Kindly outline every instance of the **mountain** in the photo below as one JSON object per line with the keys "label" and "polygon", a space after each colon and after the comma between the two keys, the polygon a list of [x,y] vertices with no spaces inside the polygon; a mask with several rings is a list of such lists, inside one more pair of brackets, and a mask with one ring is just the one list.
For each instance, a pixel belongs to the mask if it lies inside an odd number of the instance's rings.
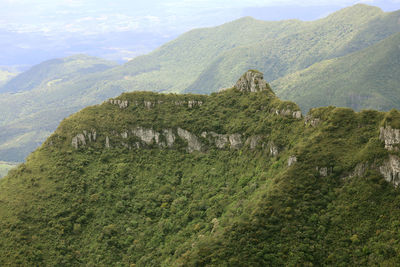
{"label": "mountain", "polygon": [[62,59],[51,60],[38,65],[25,72],[18,75],[3,86],[0,90],[0,112],[2,116],[0,120],[0,158],[5,161],[10,161],[21,162],[27,155],[41,144],[54,130],[62,119],[74,112],[86,106],[85,96],[82,92],[85,85],[85,80],[94,75],[101,73],[105,70],[116,66],[115,63],[92,57],[82,55],[78,55]]}
{"label": "mountain", "polygon": [[[83,75],[80,71],[66,79],[44,77],[43,81],[30,74],[20,75],[8,83],[1,91],[19,91],[32,85],[39,85],[28,91],[16,94],[0,94],[0,113],[4,114],[0,121],[0,159],[7,161],[21,161],[51,133],[62,119],[86,106],[100,103],[108,98],[117,96],[123,92],[140,90],[163,92],[211,93],[221,88],[230,87],[238,76],[248,69],[260,69],[270,82],[309,67],[316,63],[345,56],[374,45],[400,31],[400,11],[386,13],[378,8],[360,4],[339,11],[325,18],[310,22],[295,20],[268,22],[246,17],[217,27],[193,30],[166,44],[147,55],[138,57],[121,66]],[[371,94],[379,99],[369,101],[368,107],[380,108],[379,94]],[[379,86],[392,88],[388,80],[382,80]],[[388,102],[384,109],[399,108],[395,101],[392,106]],[[360,95],[361,86],[354,89],[353,95]],[[366,77],[364,83],[375,83],[369,80],[377,76]],[[388,73],[394,76],[396,70],[390,69]],[[51,88],[46,87],[49,81],[58,81],[51,84]],[[325,98],[316,104],[325,105]],[[305,110],[302,100],[300,102],[301,108]]]}
{"label": "mountain", "polygon": [[[200,92],[209,93],[223,87],[227,87],[231,85],[239,74],[250,68],[259,69],[265,73],[267,81],[273,81],[288,74],[308,67],[317,62],[345,55],[367,47],[395,33],[400,31],[400,11],[385,13],[378,8],[360,4],[336,12],[327,17],[313,22],[287,21],[285,25],[280,24],[282,28],[277,27],[265,22],[265,26],[269,26],[278,32],[271,32],[266,29],[261,31],[265,34],[260,41],[254,40],[248,45],[242,45],[226,51],[213,58],[197,79],[184,92]],[[262,23],[255,21],[260,26]],[[254,27],[246,27],[246,29]]]}
{"label": "mountain", "polygon": [[189,94],[160,94],[149,92],[125,93],[100,105],[88,107],[64,120],[53,134],[22,164],[0,181],[0,264],[27,266],[225,266],[336,265],[351,266],[378,265],[399,266],[400,243],[398,239],[400,216],[399,206],[400,162],[399,144],[400,111],[381,112],[370,110],[357,113],[348,108],[325,107],[313,109],[304,118],[295,103],[279,100],[258,71],[247,71],[233,87],[210,96]]}
{"label": "mountain", "polygon": [[84,75],[103,71],[111,68],[117,66],[117,64],[99,58],[82,55],[76,55],[64,58],[49,60],[37,65],[36,65],[27,71],[20,74],[6,84],[0,89],[0,93],[11,93],[27,91],[41,87],[50,87],[54,84],[71,80],[80,75]]}
{"label": "mountain", "polygon": [[323,61],[315,64],[310,67],[276,80],[272,84],[281,98],[295,101],[301,106],[303,110],[308,110],[313,107],[332,105],[350,107],[357,110],[364,109],[370,109],[389,110],[394,107],[397,107],[400,100],[400,71],[398,67],[400,64],[400,51],[399,47],[400,39],[400,32],[381,41],[374,45],[360,51],[341,57]]}

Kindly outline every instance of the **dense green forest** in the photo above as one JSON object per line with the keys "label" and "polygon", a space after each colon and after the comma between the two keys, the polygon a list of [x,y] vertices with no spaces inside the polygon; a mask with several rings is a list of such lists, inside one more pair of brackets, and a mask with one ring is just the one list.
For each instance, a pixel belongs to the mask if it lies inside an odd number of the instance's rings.
{"label": "dense green forest", "polygon": [[277,94],[284,99],[290,99],[298,104],[306,111],[313,107],[332,105],[350,107],[357,110],[368,109],[389,110],[394,107],[398,108],[398,104],[400,100],[400,58],[400,33],[397,33],[370,47],[345,56],[320,62],[315,64],[308,68],[283,77],[272,82],[272,86],[277,90]]}
{"label": "dense green forest", "polygon": [[370,110],[356,112],[348,108],[325,107],[313,109],[304,117],[295,103],[279,100],[257,71],[249,71],[243,75],[234,87],[209,96],[190,94],[162,94],[147,92],[125,93],[100,105],[88,107],[63,120],[55,132],[26,161],[0,181],[0,265],[39,266],[285,266],[359,266],[372,265],[395,266],[400,264],[399,226],[400,222],[399,172],[399,145],[400,111],[383,112]]}
{"label": "dense green forest", "polygon": [[[167,43],[147,55],[137,57],[123,65],[117,66],[112,62],[82,55],[48,61],[38,65],[8,81],[0,90],[0,146],[0,160],[22,162],[27,155],[37,147],[54,131],[61,120],[73,113],[89,105],[97,104],[107,99],[128,91],[141,91],[205,93],[209,94],[223,88],[230,87],[242,73],[249,69],[259,69],[265,74],[266,80],[274,84],[277,95],[284,99],[298,102],[303,112],[308,112],[308,108],[326,105],[335,105],[351,107],[357,110],[371,108],[385,111],[399,107],[397,99],[397,70],[399,50],[392,49],[392,54],[376,53],[381,48],[397,42],[392,36],[400,31],[400,11],[384,12],[378,8],[362,4],[358,4],[351,7],[345,8],[316,21],[287,20],[283,21],[262,21],[247,17],[215,27],[192,30]],[[323,75],[328,67],[332,70],[339,70],[337,74]],[[310,69],[316,74],[310,76]],[[349,66],[355,66],[349,72]],[[389,58],[390,64],[384,63]]]}

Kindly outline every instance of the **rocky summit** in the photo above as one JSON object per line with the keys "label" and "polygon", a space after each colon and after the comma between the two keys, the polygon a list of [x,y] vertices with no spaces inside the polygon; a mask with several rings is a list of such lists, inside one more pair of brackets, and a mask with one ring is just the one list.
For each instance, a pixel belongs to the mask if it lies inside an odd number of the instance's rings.
{"label": "rocky summit", "polygon": [[271,90],[269,86],[263,77],[263,74],[255,70],[249,70],[238,80],[234,87],[238,90],[240,91],[249,92],[256,92],[268,90]]}
{"label": "rocky summit", "polygon": [[312,109],[304,117],[295,103],[278,99],[259,72],[251,70],[245,73],[233,87],[210,95],[185,95],[144,92],[126,93],[95,106],[88,107],[64,120],[43,145],[29,156],[26,162],[10,172],[0,183],[0,266],[205,266],[361,266],[372,265],[395,266],[400,265],[399,254],[400,197],[399,192],[400,155],[399,148],[400,111],[383,112],[368,110],[356,112],[348,108],[326,107]]}

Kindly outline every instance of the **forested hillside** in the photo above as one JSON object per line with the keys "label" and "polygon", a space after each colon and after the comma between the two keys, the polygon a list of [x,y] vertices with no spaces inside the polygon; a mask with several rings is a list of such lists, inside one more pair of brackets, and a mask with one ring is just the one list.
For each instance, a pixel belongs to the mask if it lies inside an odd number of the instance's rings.
{"label": "forested hillside", "polygon": [[242,76],[234,87],[209,96],[188,94],[182,95],[145,92],[127,93],[96,106],[88,107],[64,120],[42,146],[29,156],[27,161],[0,181],[0,264],[28,266],[77,266],[268,266],[291,265],[309,266],[338,265],[347,266],[376,265],[399,266],[400,243],[398,238],[400,218],[399,176],[400,170],[399,145],[400,111],[394,110],[389,112],[369,111],[355,112],[348,108],[328,107],[313,109],[304,117],[295,103],[279,100],[258,71],[249,71]]}
{"label": "forested hillside", "polygon": [[276,80],[272,84],[276,90],[278,95],[284,99],[289,99],[297,103],[306,111],[313,107],[333,105],[348,107],[358,110],[365,109],[389,110],[394,107],[398,108],[400,101],[400,33],[397,33],[372,46],[349,55],[324,61],[317,63],[306,69],[299,71]]}

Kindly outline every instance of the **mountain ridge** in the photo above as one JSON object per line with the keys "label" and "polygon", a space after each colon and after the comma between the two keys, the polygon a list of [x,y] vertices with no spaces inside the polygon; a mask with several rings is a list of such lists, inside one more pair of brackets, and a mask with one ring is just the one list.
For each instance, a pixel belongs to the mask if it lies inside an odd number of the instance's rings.
{"label": "mountain ridge", "polygon": [[389,112],[369,111],[356,112],[347,108],[326,107],[313,109],[303,118],[296,103],[278,100],[258,72],[249,71],[231,88],[209,96],[188,94],[184,95],[143,92],[125,93],[100,105],[88,107],[64,120],[53,134],[21,165],[0,181],[0,264],[54,265],[219,266],[227,263],[238,266],[258,266],[287,264],[312,265],[342,264],[346,265],[397,264],[400,244],[390,239],[397,233],[400,214],[396,208],[400,202],[397,185],[399,181],[400,113],[397,109]]}
{"label": "mountain ridge", "polygon": [[[1,94],[0,103],[0,112],[5,115],[1,118],[0,159],[8,161],[20,161],[52,132],[63,118],[86,106],[96,104],[127,91],[146,90],[161,92],[179,92],[210,93],[222,88],[230,87],[241,74],[248,69],[261,69],[270,83],[276,78],[299,70],[329,57],[335,57],[370,46],[396,32],[400,31],[398,22],[400,11],[385,13],[368,6],[362,5],[348,8],[344,11],[347,15],[339,22],[335,22],[335,15],[340,17],[340,13],[312,22],[305,22],[294,20],[279,22],[265,22],[248,18],[228,23],[214,28],[200,29],[191,31],[157,49],[152,53],[134,59],[124,65],[90,74],[74,76],[64,81],[55,82],[59,77],[47,80],[43,84],[30,91],[26,91],[16,94]],[[46,87],[48,81],[52,85],[50,89]],[[17,106],[23,112],[15,112]],[[24,140],[20,144],[16,140]],[[356,15],[350,16],[352,12]]]}

